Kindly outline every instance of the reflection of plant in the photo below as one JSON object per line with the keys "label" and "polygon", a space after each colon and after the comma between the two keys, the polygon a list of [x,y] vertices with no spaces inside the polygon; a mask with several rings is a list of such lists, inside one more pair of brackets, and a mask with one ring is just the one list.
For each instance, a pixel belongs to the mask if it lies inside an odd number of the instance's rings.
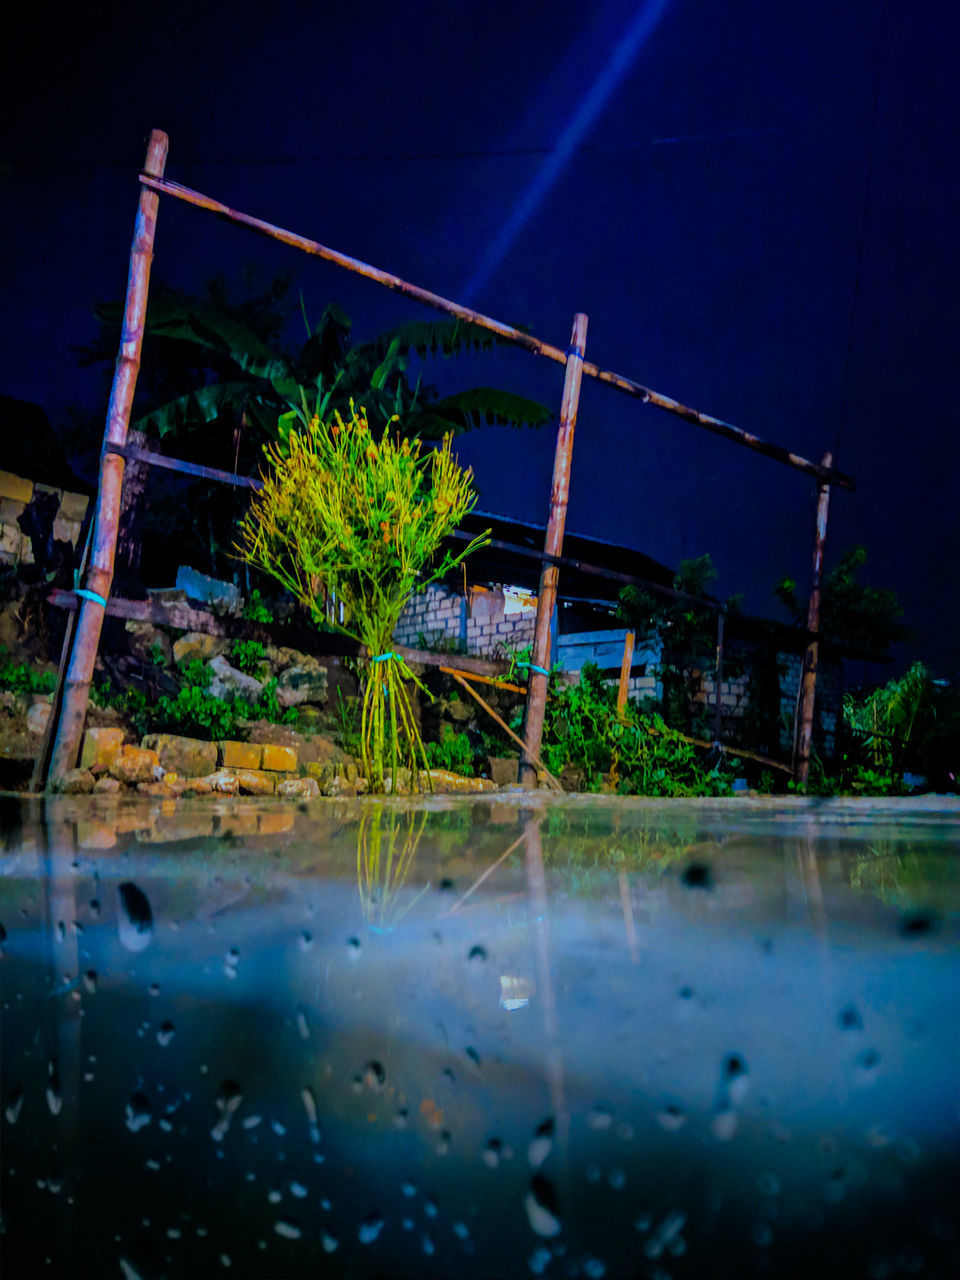
{"label": "reflection of plant", "polygon": [[378,932],[386,932],[393,929],[421,896],[430,888],[428,882],[415,897],[401,907],[398,898],[411,867],[428,817],[428,813],[386,811],[378,807],[364,809],[358,829],[357,860],[358,887],[364,920],[370,928]]}
{"label": "reflection of plant", "polygon": [[597,790],[605,782],[623,794],[673,796],[722,795],[731,793],[730,779],[720,771],[720,765],[710,770],[700,763],[694,746],[665,724],[659,715],[643,715],[634,707],[623,721],[616,714],[616,690],[605,685],[595,664],[585,664],[578,684],[557,688],[548,700],[545,719],[542,758],[551,772],[559,773],[569,766],[582,771],[587,790]]}
{"label": "reflection of plant", "polygon": [[459,555],[446,554],[436,568],[428,569],[443,540],[475,503],[471,472],[460,468],[445,438],[442,447],[421,455],[420,444],[385,435],[375,440],[362,407],[346,421],[337,414],[328,424],[308,416],[306,397],[298,416],[300,429],[289,434],[285,450],[275,446],[267,451],[270,469],[240,528],[240,554],[251,564],[271,574],[307,608],[316,623],[334,628],[364,644],[368,655],[361,720],[361,756],[372,791],[383,791],[385,742],[389,733],[391,763],[395,774],[401,763],[416,774],[424,753],[405,680],[421,686],[403,659],[391,651],[392,638],[409,596],[460,563],[484,538],[476,539]]}

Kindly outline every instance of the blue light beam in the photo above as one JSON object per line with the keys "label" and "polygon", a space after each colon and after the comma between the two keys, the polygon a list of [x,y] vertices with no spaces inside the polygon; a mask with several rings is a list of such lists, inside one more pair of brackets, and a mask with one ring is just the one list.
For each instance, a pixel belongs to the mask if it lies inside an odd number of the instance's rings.
{"label": "blue light beam", "polygon": [[642,47],[657,25],[669,0],[651,0],[639,12],[614,49],[607,63],[563,130],[555,146],[523,193],[498,234],[485,252],[472,276],[460,295],[465,303],[470,304],[501,264],[524,226],[532,216],[567,165],[572,155],[605,106]]}

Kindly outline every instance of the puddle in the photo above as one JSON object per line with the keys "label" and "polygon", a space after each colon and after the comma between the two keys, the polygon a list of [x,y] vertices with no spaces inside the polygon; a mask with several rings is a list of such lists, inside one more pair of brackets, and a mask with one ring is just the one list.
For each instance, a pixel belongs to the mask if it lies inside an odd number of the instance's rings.
{"label": "puddle", "polygon": [[5,1277],[71,1275],[105,1277],[547,1277],[897,1276],[960,1275],[960,1020],[960,807],[953,805],[686,803],[518,797],[285,805],[280,801],[0,800],[0,894],[2,1253]]}

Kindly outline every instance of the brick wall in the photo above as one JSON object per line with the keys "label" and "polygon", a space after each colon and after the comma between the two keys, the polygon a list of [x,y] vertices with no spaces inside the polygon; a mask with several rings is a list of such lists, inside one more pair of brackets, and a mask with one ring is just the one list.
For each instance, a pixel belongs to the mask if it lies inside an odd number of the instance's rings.
{"label": "brick wall", "polygon": [[508,649],[520,649],[532,643],[535,626],[535,610],[530,608],[507,611],[502,591],[470,588],[466,597],[439,584],[433,584],[411,599],[394,634],[395,641],[402,646],[419,647],[421,635],[429,648],[452,643],[465,647],[467,653],[488,657],[500,656]]}
{"label": "brick wall", "polygon": [[36,492],[46,491],[56,494],[60,502],[54,524],[54,538],[76,544],[88,503],[87,496],[44,485],[0,470],[0,564],[33,563],[33,554],[30,540],[22,535],[17,520]]}

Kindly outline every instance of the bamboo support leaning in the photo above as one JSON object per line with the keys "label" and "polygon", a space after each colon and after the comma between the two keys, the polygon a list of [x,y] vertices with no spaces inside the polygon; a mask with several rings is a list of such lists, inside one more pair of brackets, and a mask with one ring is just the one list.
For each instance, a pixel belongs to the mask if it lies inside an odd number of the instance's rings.
{"label": "bamboo support leaning", "polygon": [[[467,691],[522,750],[527,750],[523,741],[518,735],[514,733],[496,711],[455,671],[450,671],[453,678]],[[557,791],[563,793],[564,789],[562,785],[549,771],[538,756],[531,756],[532,762],[540,772]]]}

